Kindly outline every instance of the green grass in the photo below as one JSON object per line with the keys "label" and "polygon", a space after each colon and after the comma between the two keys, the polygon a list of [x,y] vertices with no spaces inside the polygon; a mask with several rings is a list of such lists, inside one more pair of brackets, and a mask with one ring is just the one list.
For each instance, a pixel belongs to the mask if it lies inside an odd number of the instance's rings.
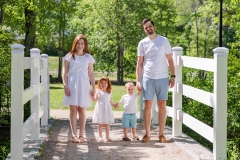
{"label": "green grass", "polygon": [[57,71],[58,71],[58,67],[59,61],[58,63],[59,59],[58,61],[58,56],[48,56],[49,65],[50,69],[49,67],[50,74],[53,74],[55,69]]}
{"label": "green grass", "polygon": [[[69,107],[63,106],[63,97],[64,91],[63,84],[50,84],[50,105],[51,109],[69,109]],[[126,92],[124,86],[117,86],[113,85],[112,92],[113,92],[112,97],[112,101],[115,103],[119,101],[121,99],[122,95],[126,94]],[[95,102],[93,102],[92,106],[86,109],[89,110],[94,110]],[[113,107],[113,110],[119,111],[123,111],[123,106],[119,106],[121,107],[118,109],[114,109]],[[139,102],[140,100],[138,98],[138,105],[139,107]]]}
{"label": "green grass", "polygon": [[[50,64],[50,70],[49,70],[51,75],[55,75],[53,76],[57,75],[58,71],[58,65],[59,63],[58,56],[48,56],[49,66]],[[99,71],[95,71],[95,79],[98,80],[102,77],[107,75],[105,74],[107,73],[103,73]],[[108,78],[111,80],[117,80],[117,73],[115,72],[110,74],[109,73]],[[123,80],[127,81],[135,81],[135,79],[130,79],[129,80],[128,78]]]}

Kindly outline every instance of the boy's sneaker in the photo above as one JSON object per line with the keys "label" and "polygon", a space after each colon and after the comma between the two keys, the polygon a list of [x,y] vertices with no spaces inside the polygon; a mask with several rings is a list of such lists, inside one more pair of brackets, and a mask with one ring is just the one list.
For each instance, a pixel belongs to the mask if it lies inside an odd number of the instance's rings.
{"label": "boy's sneaker", "polygon": [[131,139],[133,140],[137,140],[138,142],[139,138],[136,136]]}
{"label": "boy's sneaker", "polygon": [[123,137],[123,139],[122,140],[126,141],[130,141],[132,140],[127,137]]}

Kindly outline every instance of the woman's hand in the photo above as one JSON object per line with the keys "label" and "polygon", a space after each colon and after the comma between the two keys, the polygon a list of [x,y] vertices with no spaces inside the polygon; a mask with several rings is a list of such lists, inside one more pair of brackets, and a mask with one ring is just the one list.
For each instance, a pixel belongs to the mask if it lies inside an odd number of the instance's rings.
{"label": "woman's hand", "polygon": [[64,91],[65,95],[69,97],[70,95],[70,91],[68,87],[66,86],[64,86]]}
{"label": "woman's hand", "polygon": [[95,96],[96,90],[97,89],[93,88],[90,94],[92,95],[90,96]]}

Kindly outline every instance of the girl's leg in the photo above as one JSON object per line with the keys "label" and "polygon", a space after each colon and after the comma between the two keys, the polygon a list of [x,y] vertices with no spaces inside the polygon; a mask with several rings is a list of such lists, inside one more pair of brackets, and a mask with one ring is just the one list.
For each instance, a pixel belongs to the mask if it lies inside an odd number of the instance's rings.
{"label": "girl's leg", "polygon": [[98,141],[101,142],[103,142],[102,136],[102,132],[103,124],[98,124],[98,131],[99,137]]}
{"label": "girl's leg", "polygon": [[84,108],[78,107],[79,121],[79,125],[80,135],[79,133],[80,142],[84,142],[84,136],[83,138],[85,128],[86,120],[86,109]]}
{"label": "girl's leg", "polygon": [[70,115],[69,117],[70,123],[72,134],[73,142],[78,142],[79,140],[77,136],[77,106],[74,106],[70,105]]}
{"label": "girl's leg", "polygon": [[106,138],[108,142],[112,142],[112,138],[111,140],[109,136],[110,136],[110,125],[108,124],[104,124],[105,128],[106,136]]}

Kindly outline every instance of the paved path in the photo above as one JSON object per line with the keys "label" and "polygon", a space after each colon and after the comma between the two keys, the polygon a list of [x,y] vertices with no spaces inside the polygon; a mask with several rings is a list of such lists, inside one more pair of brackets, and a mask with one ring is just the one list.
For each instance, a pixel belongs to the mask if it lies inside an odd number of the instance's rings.
{"label": "paved path", "polygon": [[[132,141],[130,142],[122,141],[123,132],[121,128],[121,120],[122,112],[114,112],[115,119],[115,123],[111,125],[111,132],[110,130],[111,137],[114,141],[110,143],[106,142],[100,143],[95,140],[98,138],[97,129],[97,125],[91,123],[93,112],[87,110],[87,120],[85,134],[86,142],[80,144],[72,143],[71,140],[71,132],[68,118],[69,112],[68,110],[51,110],[50,114],[53,119],[49,120],[49,126],[41,127],[40,140],[31,141],[30,134],[24,139],[23,159],[26,160],[98,160],[127,160],[131,159],[138,160],[198,160],[208,160],[213,159],[212,153],[200,145],[192,139],[184,135],[181,138],[171,137],[171,128],[165,126],[165,134],[170,143],[158,143],[158,127],[154,126],[151,129],[151,141],[147,143],[143,143],[140,141]],[[144,133],[144,125],[138,122],[137,131],[137,135],[141,138]],[[9,154],[6,160],[11,160],[11,154]]]}
{"label": "paved path", "polygon": [[[122,141],[123,132],[121,128],[121,120],[122,112],[114,112],[115,119],[115,123],[111,124],[111,128],[110,135],[114,142],[97,142],[96,140],[98,137],[96,124],[91,123],[92,113],[91,111],[87,111],[87,121],[86,125],[85,134],[86,142],[80,144],[71,142],[71,134],[69,122],[68,118],[69,112],[68,110],[51,110],[51,117],[57,119],[54,123],[49,135],[43,144],[43,148],[42,155],[34,159],[45,160],[126,160],[132,159],[137,160],[157,160],[184,160],[207,159],[212,159],[212,153],[207,150],[194,141],[188,137],[182,138],[173,138],[171,135],[171,128],[165,127],[165,133],[170,143],[162,143],[158,142],[158,127],[151,128],[151,141],[147,143],[143,143],[140,141],[132,141],[130,142]],[[141,138],[144,133],[144,126],[140,123],[138,123],[137,130],[137,135]]]}

